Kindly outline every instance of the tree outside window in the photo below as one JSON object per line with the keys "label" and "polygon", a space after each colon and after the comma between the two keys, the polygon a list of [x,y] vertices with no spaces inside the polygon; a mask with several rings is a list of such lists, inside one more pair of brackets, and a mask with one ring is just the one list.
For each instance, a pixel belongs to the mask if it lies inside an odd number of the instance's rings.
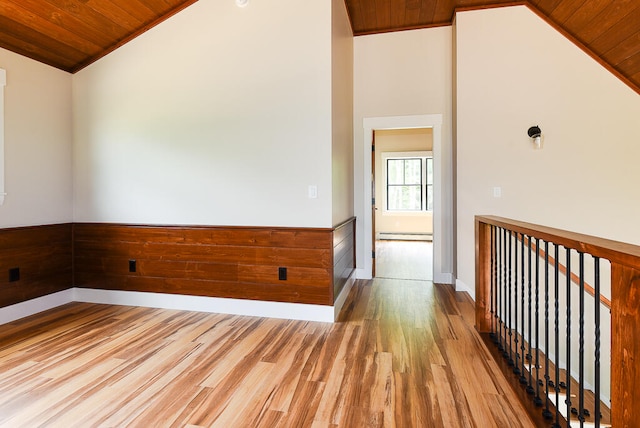
{"label": "tree outside window", "polygon": [[412,157],[410,158],[391,158],[387,159],[387,210],[392,211],[431,211],[433,208],[433,159],[430,157]]}

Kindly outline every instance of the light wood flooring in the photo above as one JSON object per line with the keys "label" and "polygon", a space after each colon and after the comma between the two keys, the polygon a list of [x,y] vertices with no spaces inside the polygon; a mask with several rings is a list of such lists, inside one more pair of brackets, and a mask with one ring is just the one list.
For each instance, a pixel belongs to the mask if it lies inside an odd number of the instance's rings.
{"label": "light wood flooring", "polygon": [[433,280],[433,243],[429,241],[405,241],[377,240],[375,245],[376,259],[376,277],[381,278],[394,279]]}
{"label": "light wood flooring", "polygon": [[0,427],[169,427],[515,427],[533,426],[472,327],[474,310],[468,295],[456,294],[449,287],[424,281],[378,279],[356,282],[339,322],[332,324],[81,303],[74,303],[0,327]]}

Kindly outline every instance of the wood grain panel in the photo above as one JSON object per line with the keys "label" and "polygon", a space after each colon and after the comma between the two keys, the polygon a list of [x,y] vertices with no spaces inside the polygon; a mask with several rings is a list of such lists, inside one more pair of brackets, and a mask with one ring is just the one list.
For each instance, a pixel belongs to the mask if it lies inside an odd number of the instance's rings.
{"label": "wood grain panel", "polygon": [[310,304],[331,305],[329,286],[325,287],[296,285],[283,280],[280,284],[258,283],[245,283],[237,281],[226,281],[214,279],[199,280],[190,278],[156,277],[147,277],[131,275],[94,274],[81,271],[75,274],[76,286],[84,288],[126,291],[134,291],[212,297]]}
{"label": "wood grain panel", "polygon": [[139,231],[144,229],[144,234],[153,242],[191,244],[216,245],[223,241],[227,245],[266,247],[321,249],[329,248],[332,242],[330,234],[325,233],[330,229],[297,229],[275,228],[229,227],[202,226],[204,227],[156,226],[116,227],[112,225],[95,223],[91,224],[76,223],[74,230],[75,239],[91,241],[99,240],[106,236],[113,241],[134,243],[139,242]]}
{"label": "wood grain panel", "polygon": [[[332,229],[284,228],[147,226],[83,223],[74,225],[75,273],[75,285],[79,287],[180,294],[329,305],[333,304],[332,249]],[[278,267],[287,268],[287,280],[278,280]],[[136,272],[129,272],[129,260],[136,260]]]}
{"label": "wood grain panel", "polygon": [[621,66],[625,66],[628,69],[634,73],[634,75],[633,73],[634,78],[640,78],[640,51],[639,53],[632,56],[627,59],[621,63]]}
{"label": "wood grain panel", "polygon": [[480,221],[476,217],[475,224],[475,278],[476,286],[475,291],[476,301],[475,305],[476,321],[476,329],[481,333],[489,333],[491,330],[490,295],[491,274],[489,262],[492,253],[491,242],[491,229],[489,225]]}
{"label": "wood grain panel", "polygon": [[[10,1],[4,1],[3,5],[5,13],[5,18],[8,17],[17,24],[26,26],[17,34],[23,34],[28,37],[20,37],[23,39],[33,39],[37,41],[37,38],[41,37],[45,40],[48,38],[54,38],[57,40],[64,40],[68,41],[68,47],[72,46],[76,50],[86,54],[92,54],[100,50],[101,46],[86,39],[44,18],[28,6],[34,6],[34,3],[25,1],[18,2]],[[35,33],[31,37],[26,29],[30,29]]]}
{"label": "wood grain panel", "polygon": [[[77,19],[74,15],[66,13],[55,4],[50,2],[35,0],[7,0],[13,4],[13,8],[20,8],[10,15],[19,13],[20,9],[29,15],[32,20],[32,27],[38,32],[31,35],[37,38],[39,34],[65,42],[70,32],[74,37],[79,37],[83,39],[88,43],[97,45],[103,48],[109,45],[109,40],[104,31],[99,30],[95,31],[81,19]],[[17,33],[21,38],[28,34]]]}
{"label": "wood grain panel", "polygon": [[611,351],[611,397],[612,427],[628,427],[637,426],[640,415],[640,367],[638,363],[640,356],[640,270],[621,265],[613,262],[611,266],[612,276]]}
{"label": "wood grain panel", "polygon": [[604,10],[612,6],[610,4],[616,0],[602,0],[600,1],[586,1],[564,22],[565,28],[573,34],[578,34],[596,17]]}
{"label": "wood grain panel", "polygon": [[564,0],[557,5],[552,11],[551,16],[557,21],[563,23],[568,19],[584,4],[584,0]]}
{"label": "wood grain panel", "polygon": [[28,38],[22,38],[4,29],[9,29],[15,24],[3,18],[0,21],[0,47],[15,52],[28,52],[30,55],[23,54],[31,58],[38,56],[42,58],[41,62],[48,65],[60,67],[72,64],[73,60],[66,57],[53,51],[48,51],[46,47],[42,47],[47,43],[40,41],[35,41],[31,42]]}
{"label": "wood grain panel", "polygon": [[[625,50],[626,54],[621,58],[623,59],[639,51],[633,47],[637,47],[640,42],[640,6],[639,6],[629,13],[615,25],[601,35],[590,44],[591,49],[595,52],[599,54],[607,53],[609,55],[603,55],[604,60],[616,61],[622,57],[618,55],[611,55],[616,51],[612,50],[619,44],[628,43]],[[619,37],[624,34],[624,38]]]}
{"label": "wood grain panel", "polygon": [[2,19],[0,35],[0,45],[17,53],[70,72],[74,72],[91,63],[173,15],[197,0],[100,0],[66,1],[18,0],[3,0],[0,15]]}
{"label": "wood grain panel", "polygon": [[353,273],[355,269],[355,228],[356,222],[355,218],[351,218],[334,229],[333,234],[333,284],[332,291],[333,295],[332,299],[334,302]]}
{"label": "wood grain panel", "polygon": [[[0,308],[70,288],[73,282],[72,271],[72,224],[67,224],[0,229]],[[9,282],[9,270],[13,268],[20,268],[20,281]]]}
{"label": "wood grain panel", "polygon": [[607,52],[603,56],[612,60],[620,61],[621,62],[615,65],[619,65],[625,63],[627,69],[631,69],[635,74],[635,70],[633,70],[632,65],[629,61],[633,61],[633,57],[634,58],[640,57],[640,52],[635,52],[635,45],[640,43],[640,32],[638,34],[614,46]]}
{"label": "wood grain panel", "polygon": [[81,242],[80,253],[83,257],[96,257],[101,258],[119,254],[126,254],[128,258],[151,260],[187,260],[191,262],[262,264],[276,266],[294,265],[307,267],[330,268],[330,249],[317,249],[270,247],[242,246],[227,245],[221,240],[222,244],[182,244],[142,241],[136,243],[111,241],[77,241]]}
{"label": "wood grain panel", "polygon": [[627,16],[628,13],[637,7],[636,0],[619,0],[608,6],[595,16],[591,20],[588,26],[585,26],[583,30],[579,33],[578,38],[585,43],[590,46],[590,43],[614,27]]}

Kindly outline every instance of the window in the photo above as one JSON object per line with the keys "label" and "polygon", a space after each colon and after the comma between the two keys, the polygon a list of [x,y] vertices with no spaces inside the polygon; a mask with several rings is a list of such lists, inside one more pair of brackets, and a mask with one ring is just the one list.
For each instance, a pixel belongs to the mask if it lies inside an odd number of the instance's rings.
{"label": "window", "polygon": [[422,156],[418,157],[390,157],[386,159],[386,193],[387,197],[386,204],[386,210],[391,211],[432,211],[433,207],[433,158],[429,156]]}

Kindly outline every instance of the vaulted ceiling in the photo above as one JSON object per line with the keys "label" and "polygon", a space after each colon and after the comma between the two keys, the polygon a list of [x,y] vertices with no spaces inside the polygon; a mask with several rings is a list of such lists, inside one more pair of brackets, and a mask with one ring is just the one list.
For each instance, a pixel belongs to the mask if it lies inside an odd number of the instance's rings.
{"label": "vaulted ceiling", "polygon": [[467,10],[521,4],[527,6],[640,94],[640,0],[533,0],[523,1],[503,0],[345,0],[355,35],[360,35],[408,29],[447,25],[451,24],[456,10]]}
{"label": "vaulted ceiling", "polygon": [[[345,0],[354,33],[359,35],[447,25],[451,24],[456,10],[465,10],[519,4],[524,4],[547,21],[640,94],[640,0],[532,0],[515,2],[508,0]],[[76,72],[198,0],[0,0],[0,46],[12,51],[69,72]]]}
{"label": "vaulted ceiling", "polygon": [[9,50],[72,73],[78,71],[178,12],[198,0],[0,0],[0,46]]}

